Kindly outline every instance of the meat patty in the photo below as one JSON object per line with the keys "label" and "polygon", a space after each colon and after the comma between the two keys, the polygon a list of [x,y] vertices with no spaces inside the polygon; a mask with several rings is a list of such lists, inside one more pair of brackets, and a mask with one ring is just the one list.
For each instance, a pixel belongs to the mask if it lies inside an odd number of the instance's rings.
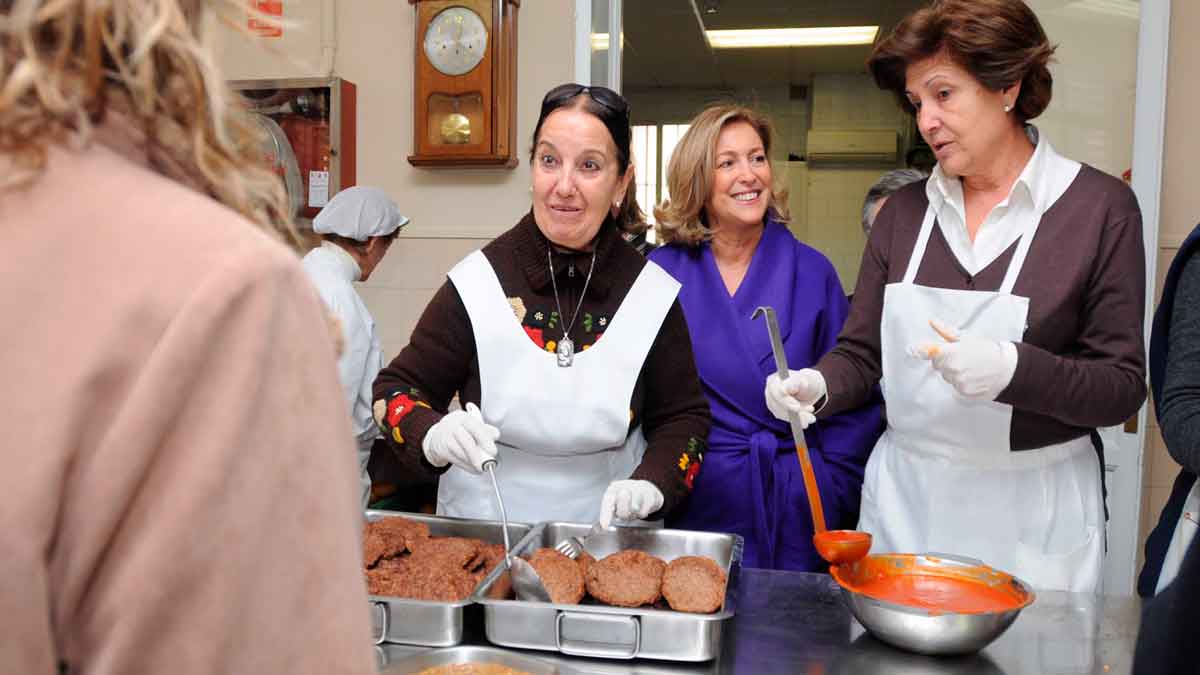
{"label": "meat patty", "polygon": [[410,549],[414,561],[430,567],[449,568],[463,570],[475,559],[484,544],[480,540],[458,537],[430,537],[425,539],[413,540],[414,548]]}
{"label": "meat patty", "polygon": [[666,565],[661,559],[638,550],[625,550],[610,555],[588,566],[586,581],[587,592],[598,601],[615,606],[636,607],[656,602],[661,596],[662,579]]}
{"label": "meat patty", "polygon": [[[466,567],[479,584],[496,567],[504,564],[505,556],[505,547],[501,544],[483,544],[475,558]],[[512,595],[512,586],[510,574],[506,571],[488,588],[487,597],[494,599],[509,599]]]}
{"label": "meat patty", "polygon": [[399,556],[410,550],[422,540],[430,536],[428,526],[422,523],[397,516],[380,519],[366,523],[364,530],[363,546],[364,552],[364,567],[370,568],[383,559]]}
{"label": "meat patty", "polygon": [[662,594],[672,609],[683,612],[700,613],[711,613],[717,611],[723,603],[727,579],[726,575],[712,559],[700,556],[684,556],[674,560],[667,566],[662,578]]}
{"label": "meat patty", "polygon": [[383,560],[373,569],[367,571],[369,592],[375,595],[432,601],[457,602],[466,599],[474,590],[477,584],[475,577],[463,568],[432,567],[411,557]]}
{"label": "meat patty", "polygon": [[539,548],[530,556],[529,561],[537,572],[548,592],[552,601],[557,604],[578,604],[583,598],[585,591],[584,576],[577,562],[553,549]]}
{"label": "meat patty", "polygon": [[596,562],[595,558],[587,552],[583,550],[575,560],[580,567],[582,572],[586,578],[587,571],[590,566]]}

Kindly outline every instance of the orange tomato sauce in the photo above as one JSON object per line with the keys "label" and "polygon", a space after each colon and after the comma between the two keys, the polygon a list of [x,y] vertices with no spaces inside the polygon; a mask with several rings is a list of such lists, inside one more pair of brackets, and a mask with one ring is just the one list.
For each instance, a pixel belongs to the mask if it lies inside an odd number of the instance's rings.
{"label": "orange tomato sauce", "polygon": [[1012,584],[1012,576],[986,566],[951,569],[921,568],[915,556],[893,555],[889,556],[871,556],[848,568],[833,568],[834,578],[845,588],[874,599],[925,610],[931,614],[952,613],[972,614],[1001,612],[1021,608],[1031,601],[1031,597]]}
{"label": "orange tomato sauce", "polygon": [[876,599],[940,613],[959,613],[968,614],[1001,612],[1021,607],[1025,603],[1003,588],[992,587],[973,581],[929,575],[902,575],[884,577],[868,582],[857,589],[863,594]]}

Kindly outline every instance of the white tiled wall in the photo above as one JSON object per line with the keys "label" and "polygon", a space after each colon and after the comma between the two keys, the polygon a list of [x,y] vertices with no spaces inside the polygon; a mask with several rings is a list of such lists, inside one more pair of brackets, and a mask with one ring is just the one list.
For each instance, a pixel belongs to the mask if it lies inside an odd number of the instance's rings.
{"label": "white tiled wall", "polygon": [[812,127],[834,129],[889,128],[902,130],[906,123],[906,116],[899,108],[893,95],[879,89],[868,74],[816,74],[813,79],[812,93],[813,97]]}
{"label": "white tiled wall", "polygon": [[817,169],[811,167],[807,173],[807,235],[803,240],[826,255],[835,266],[846,293],[852,292],[856,282],[866,238],[861,228],[861,207],[866,192],[886,169],[875,168]]}

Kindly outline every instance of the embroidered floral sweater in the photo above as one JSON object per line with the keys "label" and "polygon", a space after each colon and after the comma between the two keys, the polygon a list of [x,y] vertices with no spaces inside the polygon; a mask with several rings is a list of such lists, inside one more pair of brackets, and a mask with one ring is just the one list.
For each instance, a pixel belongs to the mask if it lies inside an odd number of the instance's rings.
{"label": "embroidered floral sweater", "polygon": [[[413,332],[410,342],[379,375],[374,385],[376,419],[390,443],[397,470],[435,475],[441,472],[426,461],[421,449],[425,433],[443,416],[456,393],[461,404],[480,402],[480,372],[469,315],[453,284],[447,281],[428,305]],[[630,478],[653,482],[664,495],[664,507],[649,518],[662,518],[688,495],[700,465],[712,417],[697,374],[686,321],[677,300],[666,315],[639,375],[630,402],[631,430],[640,425],[648,443],[643,459]],[[534,343],[553,353],[564,323],[558,312],[546,254],[550,244],[540,232],[531,213],[483,249],[519,322]],[[647,261],[625,241],[611,221],[604,222],[597,237],[595,269],[570,334],[577,350],[585,350],[599,340]],[[580,298],[591,261],[591,252],[555,252],[552,257],[561,308],[571,317]]]}

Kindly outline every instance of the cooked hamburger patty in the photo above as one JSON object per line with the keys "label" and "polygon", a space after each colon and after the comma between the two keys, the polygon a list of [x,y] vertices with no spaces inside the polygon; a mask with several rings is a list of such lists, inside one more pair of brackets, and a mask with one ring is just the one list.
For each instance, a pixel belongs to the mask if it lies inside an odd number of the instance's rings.
{"label": "cooked hamburger patty", "polygon": [[455,602],[463,600],[472,593],[476,585],[476,579],[464,569],[430,567],[410,557],[384,560],[367,573],[369,592],[376,595],[413,599]]}
{"label": "cooked hamburger patty", "polygon": [[583,598],[585,590],[584,577],[578,563],[554,549],[539,548],[530,556],[529,561],[538,574],[549,594],[552,602],[559,604],[578,604]]}
{"label": "cooked hamburger patty", "polygon": [[364,566],[370,568],[380,560],[401,555],[410,550],[422,540],[430,536],[428,525],[399,516],[382,518],[365,524],[363,543],[364,553]]}
{"label": "cooked hamburger patty", "polygon": [[413,542],[416,547],[411,549],[412,559],[433,567],[440,567],[464,569],[475,559],[484,543],[479,540],[459,537],[431,537]]}
{"label": "cooked hamburger patty", "polygon": [[587,571],[591,564],[595,564],[596,560],[592,555],[585,551],[584,551],[575,559],[586,579]]}
{"label": "cooked hamburger patty", "polygon": [[[468,565],[468,569],[476,579],[477,584],[483,580],[495,567],[504,564],[505,550],[503,544],[485,544],[480,547],[479,552],[473,561]],[[495,599],[508,599],[512,593],[512,587],[510,575],[506,570],[488,589],[487,597]]]}
{"label": "cooked hamburger patty", "polygon": [[615,606],[634,607],[653,603],[660,599],[663,573],[667,565],[657,557],[635,550],[625,550],[613,554],[589,565],[586,577],[586,586],[588,593],[601,602]]}
{"label": "cooked hamburger patty", "polygon": [[723,602],[727,578],[725,574],[715,562],[707,557],[695,556],[684,556],[674,560],[667,566],[662,578],[662,594],[666,599],[671,608],[677,611],[697,613],[711,613],[720,608]]}
{"label": "cooked hamburger patty", "polygon": [[[480,540],[457,537],[432,537],[426,524],[396,516],[367,523],[364,532],[364,566],[369,592],[374,595],[413,599],[455,602],[466,599],[487,574],[504,561],[504,546],[497,544],[488,544]],[[489,590],[489,597],[504,599],[511,596],[511,582],[506,572]]]}

